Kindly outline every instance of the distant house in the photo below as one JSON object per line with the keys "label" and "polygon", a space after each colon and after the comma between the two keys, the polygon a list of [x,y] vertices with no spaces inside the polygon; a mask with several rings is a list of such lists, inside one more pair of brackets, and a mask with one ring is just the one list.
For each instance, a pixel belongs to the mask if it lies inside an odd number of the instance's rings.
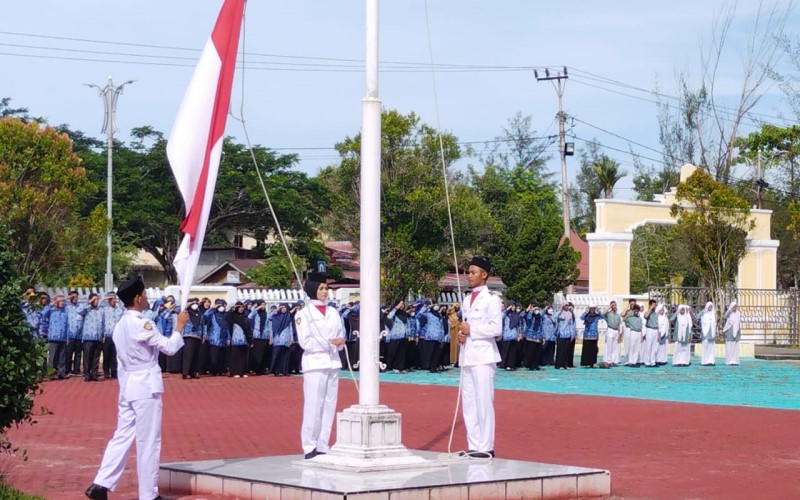
{"label": "distant house", "polygon": [[574,284],[576,288],[575,292],[584,292],[588,291],[589,281],[589,246],[587,242],[583,240],[580,236],[573,231],[570,231],[569,242],[571,247],[581,255],[578,265],[579,276]]}
{"label": "distant house", "polygon": [[226,285],[240,287],[245,287],[252,282],[246,276],[247,271],[262,264],[263,259],[231,259],[220,264],[196,280],[196,284],[203,285]]}

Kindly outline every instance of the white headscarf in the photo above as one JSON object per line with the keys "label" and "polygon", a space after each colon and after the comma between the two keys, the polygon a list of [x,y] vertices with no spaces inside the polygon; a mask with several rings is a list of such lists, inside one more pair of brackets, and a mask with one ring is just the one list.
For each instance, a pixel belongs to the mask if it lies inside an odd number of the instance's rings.
{"label": "white headscarf", "polygon": [[[688,306],[681,304],[678,308],[677,321],[676,319],[677,327],[677,337],[679,342],[684,342],[687,340],[686,335],[687,330],[691,331],[690,330],[692,321]],[[684,312],[682,315],[680,312],[682,309]]]}
{"label": "white headscarf", "polygon": [[730,328],[734,329],[732,335],[735,337],[738,333],[740,329],[740,313],[737,307],[737,311],[733,311],[733,307],[737,305],[737,301],[732,301],[727,310],[727,317],[723,328],[723,332],[728,330]]}
{"label": "white headscarf", "polygon": [[[716,333],[716,311],[711,301],[707,302],[702,314],[701,321],[701,330],[704,336],[708,334],[712,336]],[[709,306],[711,308],[709,311]]]}
{"label": "white headscarf", "polygon": [[656,309],[656,312],[658,320],[658,327],[659,337],[662,338],[668,334],[669,330],[669,318],[666,312],[666,308],[664,304],[659,304]]}

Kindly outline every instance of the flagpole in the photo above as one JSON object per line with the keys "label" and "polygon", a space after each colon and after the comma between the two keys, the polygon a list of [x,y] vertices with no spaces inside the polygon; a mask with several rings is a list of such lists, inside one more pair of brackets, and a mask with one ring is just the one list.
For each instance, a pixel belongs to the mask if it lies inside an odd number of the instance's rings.
{"label": "flagpole", "polygon": [[378,350],[380,319],[380,251],[381,157],[381,102],[378,96],[378,0],[366,0],[365,79],[365,95],[362,99],[360,213],[360,294],[361,298],[360,361],[360,384],[359,405],[370,406],[379,404],[379,385],[378,381],[379,367]]}

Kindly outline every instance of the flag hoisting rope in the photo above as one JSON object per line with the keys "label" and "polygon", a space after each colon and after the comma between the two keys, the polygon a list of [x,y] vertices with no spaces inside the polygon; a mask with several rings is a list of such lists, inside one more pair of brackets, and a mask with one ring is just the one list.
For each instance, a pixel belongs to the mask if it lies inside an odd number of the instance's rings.
{"label": "flag hoisting rope", "polygon": [[167,156],[186,209],[186,214],[181,226],[184,236],[173,262],[181,288],[181,300],[184,304],[188,298],[204,239],[218,172],[229,106],[245,0],[224,0],[210,37],[205,46],[183,99],[167,143]]}

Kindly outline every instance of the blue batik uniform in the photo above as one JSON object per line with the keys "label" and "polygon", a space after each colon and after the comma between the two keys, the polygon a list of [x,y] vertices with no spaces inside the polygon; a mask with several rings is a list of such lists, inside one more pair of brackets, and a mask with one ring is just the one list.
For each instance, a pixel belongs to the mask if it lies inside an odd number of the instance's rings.
{"label": "blue batik uniform", "polygon": [[84,305],[73,304],[69,302],[64,306],[67,313],[67,321],[68,339],[73,340],[81,340],[83,324],[83,316],[80,312],[88,306]]}
{"label": "blue batik uniform", "polygon": [[214,307],[205,312],[204,316],[208,325],[206,336],[208,343],[212,346],[217,347],[221,347],[226,345],[229,338],[229,334],[228,323],[225,317],[225,313],[220,313]]}
{"label": "blue batik uniform", "polygon": [[115,306],[106,305],[103,309],[104,309],[104,319],[105,323],[104,328],[104,336],[108,338],[112,337],[114,328],[124,314],[125,310],[119,307]]}
{"label": "blue batik uniform", "polygon": [[79,311],[83,318],[82,341],[100,341],[103,337],[105,325],[103,308],[99,306],[95,307],[90,306],[86,306]]}
{"label": "blue batik uniform", "polygon": [[518,325],[514,327],[510,326],[512,312],[505,310],[503,312],[503,329],[502,333],[501,340],[506,341],[513,341],[517,339],[519,333],[518,329]]}
{"label": "blue batik uniform", "polygon": [[293,339],[293,330],[290,323],[279,332],[272,332],[272,346],[282,346],[289,347]]}
{"label": "blue batik uniform", "polygon": [[248,316],[248,318],[252,323],[253,338],[260,340],[268,340],[271,335],[271,318],[274,313],[267,313],[264,315],[265,319],[263,322],[258,310],[254,309]]}
{"label": "blue batik uniform", "polygon": [[41,319],[42,310],[36,310],[32,307],[28,301],[22,301],[22,309],[25,315],[27,324],[28,324],[30,329],[33,336],[39,336],[39,327]]}
{"label": "blue batik uniform", "polygon": [[545,312],[542,316],[542,335],[546,341],[556,341],[557,326],[558,322],[555,313],[549,314]]}
{"label": "blue batik uniform", "polygon": [[587,310],[581,316],[582,321],[583,319],[584,325],[583,338],[589,340],[598,340],[598,330],[599,320],[603,318],[603,315],[598,312],[593,313]]}
{"label": "blue batik uniform", "polygon": [[387,317],[391,322],[391,327],[390,327],[386,338],[386,342],[389,342],[393,340],[400,340],[408,337],[412,337],[416,333],[416,329],[412,331],[410,325],[414,319],[410,316],[407,317],[407,321],[395,320],[397,309],[393,309],[388,313]]}
{"label": "blue batik uniform", "polygon": [[247,346],[248,342],[246,334],[243,328],[238,324],[234,322],[233,323],[229,322],[229,326],[231,329],[231,346]]}
{"label": "blue batik uniform", "polygon": [[542,340],[543,336],[543,322],[542,314],[538,311],[527,311],[524,316],[525,322],[524,335],[527,339],[536,340]]}
{"label": "blue batik uniform", "polygon": [[425,307],[417,313],[419,324],[419,337],[425,340],[441,342],[444,341],[445,334],[443,322],[442,318],[433,313],[428,307]]}
{"label": "blue batik uniform", "polygon": [[68,318],[66,309],[63,307],[61,308],[49,306],[45,311],[43,315],[45,319],[45,325],[48,341],[53,342],[66,342],[68,338]]}
{"label": "blue batik uniform", "polygon": [[165,308],[159,315],[159,321],[157,324],[160,330],[162,335],[167,337],[171,336],[174,328],[175,319],[180,311],[180,308],[176,306],[174,309],[170,310]]}
{"label": "blue batik uniform", "polygon": [[569,314],[565,320],[559,312],[557,319],[558,323],[557,330],[557,336],[560,338],[575,338],[575,323],[573,314]]}

